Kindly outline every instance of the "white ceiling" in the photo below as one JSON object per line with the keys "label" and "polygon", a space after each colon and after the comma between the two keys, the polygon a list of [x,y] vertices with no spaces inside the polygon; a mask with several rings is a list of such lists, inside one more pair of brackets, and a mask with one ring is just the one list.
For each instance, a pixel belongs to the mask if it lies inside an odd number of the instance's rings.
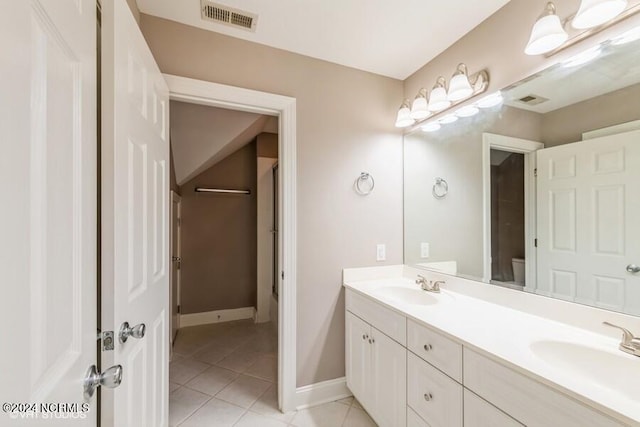
{"label": "white ceiling", "polygon": [[177,182],[180,186],[253,140],[258,135],[263,132],[278,133],[278,118],[274,117],[175,101],[171,101],[170,107],[171,111],[170,119],[171,145]]}
{"label": "white ceiling", "polygon": [[255,33],[201,20],[200,0],[136,0],[141,12],[258,43],[347,66],[403,80],[427,63],[507,3],[510,0],[484,0],[480,1],[458,0],[281,0],[275,1],[253,0],[213,0],[217,3],[259,15]]}
{"label": "white ceiling", "polygon": [[[640,83],[640,41],[621,46],[609,46],[605,48],[603,54],[595,60],[581,66],[566,68],[560,64],[534,77],[505,90],[505,104],[510,106],[543,114],[630,86]],[[549,100],[536,105],[527,105],[517,100],[530,95],[546,98]]]}

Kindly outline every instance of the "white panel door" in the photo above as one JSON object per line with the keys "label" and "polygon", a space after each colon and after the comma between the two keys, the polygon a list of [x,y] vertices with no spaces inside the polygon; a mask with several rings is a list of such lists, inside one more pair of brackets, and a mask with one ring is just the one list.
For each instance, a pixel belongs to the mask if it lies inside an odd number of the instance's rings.
{"label": "white panel door", "polygon": [[379,426],[384,427],[402,426],[406,425],[407,386],[407,352],[405,348],[373,327],[370,342],[372,359],[371,366],[371,388],[373,395],[372,404],[369,410]]}
{"label": "white panel door", "polygon": [[104,1],[102,7],[102,99],[103,103],[102,166],[102,314],[103,328],[113,328],[117,335],[124,321],[133,325],[146,324],[146,335],[141,338],[129,338],[124,344],[117,338],[114,351],[103,352],[103,365],[121,364],[124,368],[122,385],[114,390],[103,390],[103,425],[122,427],[166,427],[168,416],[169,296],[169,280],[171,269],[169,259],[169,198],[168,177],[169,157],[168,118],[169,110],[168,89],[125,0]]}
{"label": "white panel door", "polygon": [[640,314],[640,275],[627,272],[627,265],[640,265],[640,154],[640,130],[556,147],[538,151],[538,279],[536,292],[560,298],[636,315]]}
{"label": "white panel door", "polygon": [[[96,6],[93,0],[9,0],[2,2],[3,9],[0,15],[0,44],[2,77],[0,81],[0,126],[2,130],[0,162],[0,195],[2,202],[0,213],[0,269],[2,273],[0,311],[0,401],[18,403],[53,403],[84,404],[82,381],[89,366],[96,363],[97,294],[97,254],[96,21]],[[32,414],[0,413],[0,425],[56,426],[61,425],[86,426],[96,425],[96,397],[87,400],[89,412],[61,413],[54,420],[37,406]]]}

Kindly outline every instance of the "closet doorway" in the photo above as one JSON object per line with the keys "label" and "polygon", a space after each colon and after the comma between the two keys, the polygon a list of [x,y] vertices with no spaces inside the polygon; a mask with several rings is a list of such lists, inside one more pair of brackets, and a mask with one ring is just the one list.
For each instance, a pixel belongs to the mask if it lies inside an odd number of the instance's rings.
{"label": "closet doorway", "polygon": [[[190,417],[201,417],[197,409],[210,413],[212,407],[225,404],[238,388],[255,390],[254,402],[229,402],[248,409],[260,398],[270,400],[271,407],[288,411],[295,407],[295,322],[282,322],[285,318],[295,317],[295,268],[295,240],[292,232],[295,228],[294,200],[295,176],[295,126],[291,124],[296,102],[290,98],[273,96],[275,105],[251,106],[220,101],[219,95],[212,99],[194,98],[194,92],[210,96],[211,86],[223,86],[165,75],[171,89],[171,141],[172,145],[171,188],[181,197],[179,228],[180,235],[179,276],[179,326],[170,373],[171,389],[177,403],[169,414],[173,422],[181,422]],[[208,399],[192,411],[181,403],[188,400]],[[276,292],[286,301],[277,305]],[[204,125],[212,132],[203,132],[198,127]]]}

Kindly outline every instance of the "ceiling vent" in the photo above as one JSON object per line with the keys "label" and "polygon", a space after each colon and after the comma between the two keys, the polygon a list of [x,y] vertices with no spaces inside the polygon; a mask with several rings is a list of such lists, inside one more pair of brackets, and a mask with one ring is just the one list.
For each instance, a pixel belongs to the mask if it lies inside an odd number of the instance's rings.
{"label": "ceiling vent", "polygon": [[523,97],[517,100],[519,102],[527,105],[532,106],[538,105],[543,103],[549,101],[549,99],[536,95],[531,94]]}
{"label": "ceiling vent", "polygon": [[232,27],[254,32],[256,28],[258,15],[219,4],[206,0],[201,0],[201,15],[203,20],[227,25]]}

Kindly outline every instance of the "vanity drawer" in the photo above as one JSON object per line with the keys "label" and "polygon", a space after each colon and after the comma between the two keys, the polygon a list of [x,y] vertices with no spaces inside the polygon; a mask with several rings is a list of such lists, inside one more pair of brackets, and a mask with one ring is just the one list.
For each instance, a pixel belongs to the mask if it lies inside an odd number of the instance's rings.
{"label": "vanity drawer", "polygon": [[463,390],[462,386],[426,362],[411,353],[408,353],[408,392],[407,401],[409,406],[432,427],[462,427],[463,413]]}
{"label": "vanity drawer", "polygon": [[464,427],[523,427],[523,425],[470,391],[466,389],[464,391]]}
{"label": "vanity drawer", "polygon": [[407,427],[429,427],[429,425],[423,420],[409,407],[407,407]]}
{"label": "vanity drawer", "polygon": [[620,426],[621,424],[605,415],[577,402],[571,398],[532,379],[514,371],[486,357],[465,348],[464,353],[464,386],[502,410],[520,422],[530,427],[546,427],[550,426],[579,427],[590,426],[599,427]]}
{"label": "vanity drawer", "polygon": [[408,335],[407,342],[408,349],[420,357],[445,373],[462,384],[462,345],[455,342],[439,333],[433,330],[408,319],[407,324]]}
{"label": "vanity drawer", "polygon": [[406,347],[406,318],[403,316],[359,294],[347,289],[346,292],[346,309],[367,322],[400,344]]}

